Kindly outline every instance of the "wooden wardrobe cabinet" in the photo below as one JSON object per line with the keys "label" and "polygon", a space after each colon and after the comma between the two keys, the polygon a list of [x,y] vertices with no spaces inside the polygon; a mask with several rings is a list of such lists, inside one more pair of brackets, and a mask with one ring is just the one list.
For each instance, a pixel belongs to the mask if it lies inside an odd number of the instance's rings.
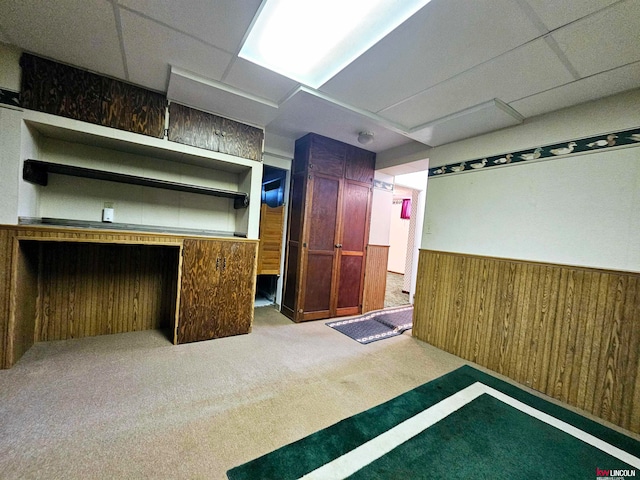
{"label": "wooden wardrobe cabinet", "polygon": [[366,249],[370,222],[371,196],[375,163],[375,153],[315,134],[311,133],[296,141],[290,201],[290,214],[288,234],[286,272],[282,308],[282,312],[296,322],[328,318],[361,313]]}

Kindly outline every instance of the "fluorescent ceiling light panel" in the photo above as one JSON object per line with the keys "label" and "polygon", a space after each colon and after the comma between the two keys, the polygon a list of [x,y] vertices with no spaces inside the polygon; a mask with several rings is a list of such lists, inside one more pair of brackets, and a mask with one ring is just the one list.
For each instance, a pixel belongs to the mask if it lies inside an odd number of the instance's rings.
{"label": "fluorescent ceiling light panel", "polygon": [[238,56],[313,88],[318,88],[429,2],[428,0],[265,0]]}

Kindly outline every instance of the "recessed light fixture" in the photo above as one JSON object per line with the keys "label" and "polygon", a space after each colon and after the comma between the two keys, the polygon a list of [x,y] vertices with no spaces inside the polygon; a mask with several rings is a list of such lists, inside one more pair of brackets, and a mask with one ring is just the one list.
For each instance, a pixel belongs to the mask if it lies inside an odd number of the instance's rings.
{"label": "recessed light fixture", "polygon": [[318,88],[429,2],[428,0],[265,0],[249,31],[238,56],[313,88]]}

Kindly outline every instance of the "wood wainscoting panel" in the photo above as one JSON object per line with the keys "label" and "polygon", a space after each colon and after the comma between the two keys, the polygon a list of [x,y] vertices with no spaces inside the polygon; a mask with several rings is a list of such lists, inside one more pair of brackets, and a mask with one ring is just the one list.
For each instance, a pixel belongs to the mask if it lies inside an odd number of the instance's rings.
{"label": "wood wainscoting panel", "polygon": [[495,371],[532,388],[636,433],[640,433],[640,273],[613,271],[421,250],[415,299],[413,335],[430,344]]}
{"label": "wood wainscoting panel", "polygon": [[42,262],[40,276],[39,314],[37,320],[36,341],[58,340],[153,329],[164,329],[172,327],[175,308],[178,248],[174,247],[134,245],[115,245],[59,242],[41,242]]}
{"label": "wood wainscoting panel", "polygon": [[12,363],[16,361],[37,341],[35,336],[39,306],[38,298],[39,286],[39,272],[41,265],[41,246],[33,242],[19,242],[14,239],[13,243],[14,247],[15,269],[15,289],[21,293],[12,297],[13,302],[11,318],[12,325],[10,329],[13,333],[11,351]]}
{"label": "wood wainscoting panel", "polygon": [[386,287],[388,258],[389,246],[375,245],[369,244],[367,248],[364,285],[363,302],[363,313],[384,308],[384,304]]}

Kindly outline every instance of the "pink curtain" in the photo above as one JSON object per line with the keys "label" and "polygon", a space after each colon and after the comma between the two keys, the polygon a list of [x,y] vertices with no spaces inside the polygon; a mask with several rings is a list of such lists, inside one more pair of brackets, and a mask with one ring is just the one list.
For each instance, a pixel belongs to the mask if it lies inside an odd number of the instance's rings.
{"label": "pink curtain", "polygon": [[410,219],[411,213],[411,199],[403,199],[402,203],[401,214],[401,219]]}

